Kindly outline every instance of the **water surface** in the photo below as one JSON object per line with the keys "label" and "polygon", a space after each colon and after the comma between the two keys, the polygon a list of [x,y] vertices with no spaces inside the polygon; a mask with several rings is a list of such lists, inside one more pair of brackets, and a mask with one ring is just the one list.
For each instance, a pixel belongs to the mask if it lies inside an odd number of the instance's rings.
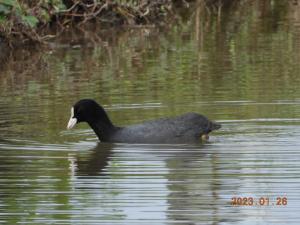
{"label": "water surface", "polygon": [[[96,43],[84,39],[54,43],[51,51],[22,51],[7,58],[0,73],[0,223],[7,224],[284,224],[299,224],[300,157],[299,146],[300,125],[299,54],[300,47],[298,9],[292,5],[283,6],[275,0],[271,5],[257,3],[242,5],[224,12],[221,17],[202,18],[200,9],[177,25],[165,31],[149,28],[136,29],[125,32],[107,32],[99,35]],[[176,115],[191,111],[202,113],[223,124],[222,129],[212,134],[208,143],[189,145],[143,145],[99,143],[96,137],[87,125],[83,124],[70,131],[65,129],[72,104],[82,98],[94,98],[105,107],[114,123],[121,125],[133,124],[149,119]],[[231,206],[232,197],[253,197],[255,202],[254,206]],[[287,199],[287,205],[275,205],[278,197]],[[269,205],[260,206],[258,200],[262,198],[269,198]]]}

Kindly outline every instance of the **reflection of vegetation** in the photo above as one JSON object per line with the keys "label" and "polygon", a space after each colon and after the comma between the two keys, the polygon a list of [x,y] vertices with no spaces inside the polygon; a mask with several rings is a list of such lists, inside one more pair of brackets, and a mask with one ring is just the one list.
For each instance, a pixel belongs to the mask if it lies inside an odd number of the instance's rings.
{"label": "reflection of vegetation", "polygon": [[[164,115],[173,115],[188,111],[196,111],[211,115],[212,119],[271,117],[280,117],[279,105],[237,104],[211,103],[217,101],[231,101],[242,100],[264,102],[283,99],[293,100],[299,96],[298,82],[299,59],[297,52],[299,38],[292,25],[294,19],[295,11],[286,6],[275,4],[271,6],[258,1],[248,5],[238,5],[228,11],[222,11],[221,20],[216,16],[209,16],[199,9],[189,20],[163,33],[153,27],[115,33],[110,31],[93,34],[98,41],[93,44],[88,41],[91,36],[77,35],[78,39],[73,40],[73,48],[63,48],[68,41],[61,39],[62,47],[57,46],[46,54],[42,51],[32,54],[23,49],[18,55],[13,54],[2,65],[3,69],[0,73],[0,95],[4,96],[0,100],[10,112],[8,118],[20,120],[20,126],[16,129],[24,135],[32,135],[49,142],[66,140],[66,135],[59,137],[60,133],[65,127],[70,105],[79,98],[86,97],[95,98],[105,106],[119,104],[112,108],[108,107],[113,120],[122,124],[127,124]],[[284,116],[293,117],[295,113],[290,105]],[[121,110],[114,111],[114,107],[125,107]],[[134,102],[142,105],[130,108]],[[274,17],[273,12],[279,12],[278,6],[282,11]],[[239,106],[237,110],[232,111],[232,107]],[[20,114],[20,106],[24,113]]]}

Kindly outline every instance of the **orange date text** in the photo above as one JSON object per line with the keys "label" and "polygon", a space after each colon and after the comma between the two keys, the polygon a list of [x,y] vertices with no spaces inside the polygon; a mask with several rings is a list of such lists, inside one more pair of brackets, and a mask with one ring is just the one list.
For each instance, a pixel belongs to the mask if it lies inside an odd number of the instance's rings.
{"label": "orange date text", "polygon": [[288,201],[287,197],[278,197],[274,198],[264,197],[257,197],[259,198],[251,197],[233,196],[231,199],[231,205],[236,206],[286,206],[288,202]]}

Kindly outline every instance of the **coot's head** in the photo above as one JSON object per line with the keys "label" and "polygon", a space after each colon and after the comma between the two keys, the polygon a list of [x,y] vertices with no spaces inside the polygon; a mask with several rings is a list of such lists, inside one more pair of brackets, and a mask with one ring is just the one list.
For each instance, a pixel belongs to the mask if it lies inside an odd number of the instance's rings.
{"label": "coot's head", "polygon": [[98,103],[91,99],[82,99],[77,102],[71,109],[71,116],[67,126],[67,129],[71,129],[78,123],[82,122],[86,122],[90,124],[91,125],[98,122],[99,121],[101,121],[105,123],[111,124],[111,122],[108,117],[105,111],[104,110]]}

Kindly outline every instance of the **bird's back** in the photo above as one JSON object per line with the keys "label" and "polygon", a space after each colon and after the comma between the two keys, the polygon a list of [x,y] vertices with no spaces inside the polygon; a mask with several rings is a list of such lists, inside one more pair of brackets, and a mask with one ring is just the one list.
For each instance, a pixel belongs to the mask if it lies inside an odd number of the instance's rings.
{"label": "bird's back", "polygon": [[118,129],[112,136],[110,141],[116,142],[139,143],[176,143],[199,142],[201,134],[207,134],[213,130],[220,128],[220,125],[217,124],[208,120],[206,117],[196,113],[187,113],[180,116],[171,118],[166,118],[155,120],[147,121],[143,123],[122,128]]}

